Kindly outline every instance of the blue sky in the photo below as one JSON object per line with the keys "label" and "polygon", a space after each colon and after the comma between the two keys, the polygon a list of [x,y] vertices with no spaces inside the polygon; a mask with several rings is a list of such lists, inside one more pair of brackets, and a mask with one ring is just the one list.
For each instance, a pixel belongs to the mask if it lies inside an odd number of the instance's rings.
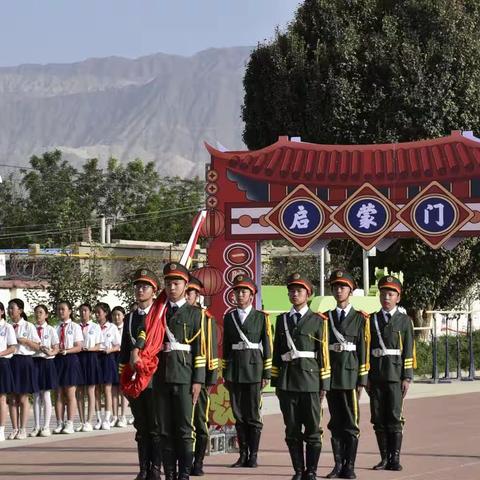
{"label": "blue sky", "polygon": [[86,58],[116,55],[132,58],[159,52],[188,55],[210,47],[241,46],[253,45],[272,36],[275,26],[284,26],[291,20],[300,0],[3,0],[0,4],[1,8],[0,23],[0,66],[15,65],[26,63],[62,63],[78,61]]}

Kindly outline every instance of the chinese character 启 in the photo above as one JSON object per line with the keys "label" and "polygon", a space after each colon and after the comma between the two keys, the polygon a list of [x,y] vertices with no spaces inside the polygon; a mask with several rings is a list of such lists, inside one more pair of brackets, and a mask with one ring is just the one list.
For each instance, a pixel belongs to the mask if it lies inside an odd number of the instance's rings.
{"label": "chinese character \u542f", "polygon": [[298,207],[298,211],[294,214],[294,218],[292,223],[290,227],[288,228],[291,230],[296,228],[300,229],[304,229],[308,228],[309,222],[310,220],[306,217],[308,216],[308,212],[303,205],[299,205]]}

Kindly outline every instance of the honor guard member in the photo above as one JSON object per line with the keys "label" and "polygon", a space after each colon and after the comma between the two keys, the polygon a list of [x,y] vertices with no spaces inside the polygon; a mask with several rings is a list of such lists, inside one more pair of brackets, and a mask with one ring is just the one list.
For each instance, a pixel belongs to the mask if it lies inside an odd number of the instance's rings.
{"label": "honor guard member", "polygon": [[330,283],[332,292],[337,304],[336,308],[325,313],[324,317],[328,320],[329,330],[329,343],[331,370],[331,378],[330,391],[326,394],[331,418],[328,427],[331,432],[331,441],[335,464],[333,469],[326,478],[341,478],[352,479],[357,478],[354,471],[359,435],[359,398],[363,389],[367,382],[369,366],[369,315],[355,310],[349,302],[356,284],[351,274],[343,270],[336,270],[331,274]]}
{"label": "honor guard member", "polygon": [[252,305],[257,288],[252,279],[242,275],[237,275],[233,281],[233,286],[235,297],[238,307],[227,313],[224,318],[223,357],[222,363],[223,369],[223,374],[230,397],[231,406],[235,420],[240,453],[239,459],[231,466],[256,468],[259,444],[263,425],[260,414],[262,389],[267,385],[271,376],[272,356],[272,338],[270,322],[268,316],[265,312],[256,310]]}
{"label": "honor guard member", "polygon": [[[313,291],[312,283],[297,272],[288,277],[287,282],[288,294],[292,307],[289,312],[284,313],[277,317],[273,352],[272,373],[272,386],[276,387],[276,391],[285,423],[285,440],[289,450],[295,474],[291,480],[315,480],[322,443],[321,416],[321,402],[330,385],[330,372],[328,342],[328,321],[309,309],[307,302]],[[304,441],[306,445],[306,454],[304,459]]]}
{"label": "honor guard member", "polygon": [[368,378],[368,392],[370,396],[371,420],[376,435],[382,461],[373,467],[376,471],[384,469],[397,471],[401,470],[400,459],[404,419],[402,415],[403,400],[413,379],[413,368],[416,368],[416,361],[413,324],[411,319],[404,313],[400,312],[398,306],[402,290],[402,284],[398,279],[392,276],[385,276],[378,281],[378,288],[380,292],[381,311],[373,315],[371,323],[371,366]]}
{"label": "honor guard member", "polygon": [[[217,383],[218,365],[218,356],[217,329],[215,320],[208,310],[204,308],[204,329],[206,337],[206,369],[205,384],[202,388],[194,410],[194,425],[196,438],[195,445],[194,459],[191,474],[193,476],[204,476],[203,463],[209,440],[209,430],[208,419],[210,399],[209,398],[209,390]],[[186,301],[192,305],[200,306],[200,293],[203,286],[202,282],[191,274],[186,293]]]}
{"label": "honor guard member", "polygon": [[153,387],[155,395],[155,410],[161,442],[165,476],[167,480],[176,479],[176,465],[178,460],[178,480],[185,480],[189,478],[193,460],[195,437],[193,423],[193,409],[198,400],[202,386],[205,382],[206,348],[203,326],[205,314],[202,309],[186,302],[185,295],[190,273],[184,266],[178,263],[167,263],[164,268],[165,290],[167,297],[167,306],[164,342],[159,355],[159,364],[153,378]]}
{"label": "honor guard member", "polygon": [[[137,398],[129,398],[130,407],[133,414],[140,470],[135,480],[159,479],[161,470],[161,453],[153,405],[152,388],[150,384]],[[122,334],[121,346],[119,358],[119,369],[120,375],[126,363],[131,362],[133,366],[138,359],[137,342],[144,342],[145,334],[142,328],[145,319],[152,306],[159,284],[157,276],[150,269],[142,268],[134,272],[133,283],[137,308],[128,314]]]}

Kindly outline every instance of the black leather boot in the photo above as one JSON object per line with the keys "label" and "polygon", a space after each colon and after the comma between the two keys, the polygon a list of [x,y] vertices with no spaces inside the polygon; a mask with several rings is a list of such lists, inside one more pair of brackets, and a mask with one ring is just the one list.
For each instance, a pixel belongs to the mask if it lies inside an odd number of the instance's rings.
{"label": "black leather boot", "polygon": [[150,470],[147,479],[150,480],[161,480],[162,451],[161,442],[156,438],[151,444],[150,455]]}
{"label": "black leather boot", "polygon": [[387,433],[382,431],[376,431],[377,445],[378,443],[379,450],[381,457],[381,461],[372,468],[375,470],[385,470],[387,465],[387,461],[388,443]]}
{"label": "black leather boot", "polygon": [[243,425],[236,425],[237,436],[239,447],[239,457],[237,461],[230,466],[233,468],[246,467],[248,460],[248,448],[246,427]]}
{"label": "black leather boot", "polygon": [[163,464],[164,468],[165,480],[177,480],[176,465],[176,456],[175,451],[171,448],[164,448],[162,451],[162,456]]}
{"label": "black leather boot", "polygon": [[248,446],[249,450],[249,456],[247,464],[248,468],[257,468],[257,461],[259,446],[261,435],[261,430],[256,428],[249,428]]}
{"label": "black leather boot", "polygon": [[187,447],[184,447],[179,455],[178,476],[178,480],[189,480],[192,465],[194,454],[192,450],[187,450]]}
{"label": "black leather boot", "polygon": [[306,461],[306,471],[304,475],[304,480],[316,480],[316,474],[320,455],[321,451],[321,445],[319,444],[311,445],[313,444],[306,444],[306,455],[305,453]]}
{"label": "black leather boot", "polygon": [[342,471],[343,465],[344,448],[343,441],[336,437],[332,437],[331,440],[332,449],[335,463],[333,470],[325,477],[330,479],[341,478],[340,475]]}
{"label": "black leather boot", "polygon": [[389,434],[389,447],[388,462],[385,470],[399,471],[403,468],[400,463],[400,455],[402,443],[403,436],[403,432],[394,432]]}
{"label": "black leather boot", "polygon": [[195,452],[192,470],[191,471],[191,476],[204,476],[203,465],[204,459],[208,445],[209,437],[199,436],[196,440],[195,448]]}
{"label": "black leather boot", "polygon": [[358,444],[358,438],[353,436],[349,436],[345,443],[344,463],[340,478],[349,479],[356,479],[356,475],[354,469],[356,459]]}
{"label": "black leather boot", "polygon": [[303,447],[303,442],[301,443],[293,443],[288,445],[290,455],[292,464],[295,474],[293,475],[291,480],[302,480],[304,473],[305,469],[305,465]]}
{"label": "black leather boot", "polygon": [[150,443],[148,439],[142,438],[137,438],[137,449],[139,462],[139,466],[140,470],[134,480],[147,480],[150,468]]}

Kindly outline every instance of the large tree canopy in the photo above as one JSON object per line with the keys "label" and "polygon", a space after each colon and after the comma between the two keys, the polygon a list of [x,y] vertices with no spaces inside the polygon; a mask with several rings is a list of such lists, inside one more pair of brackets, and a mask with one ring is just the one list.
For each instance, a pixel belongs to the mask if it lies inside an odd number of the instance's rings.
{"label": "large tree canopy", "polygon": [[[257,149],[275,142],[279,135],[301,136],[304,141],[329,144],[358,144],[409,141],[442,136],[458,129],[479,131],[480,121],[480,2],[473,0],[305,0],[299,7],[292,21],[284,31],[276,30],[273,40],[258,45],[251,55],[244,79],[245,95],[242,116],[245,122],[244,139],[249,148]],[[474,269],[480,258],[477,238],[465,241],[453,251],[434,251],[417,241],[399,242],[377,258],[375,264],[403,272],[406,285],[406,301],[411,307],[428,308],[453,306],[479,277],[480,269]],[[351,248],[347,257],[350,267],[358,266],[360,249]]]}

